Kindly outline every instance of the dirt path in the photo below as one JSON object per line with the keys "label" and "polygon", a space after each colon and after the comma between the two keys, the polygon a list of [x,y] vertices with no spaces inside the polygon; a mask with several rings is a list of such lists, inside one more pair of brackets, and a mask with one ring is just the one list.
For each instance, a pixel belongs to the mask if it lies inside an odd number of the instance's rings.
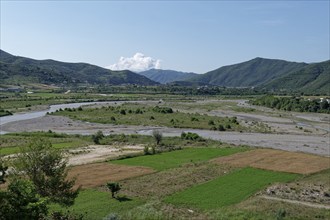
{"label": "dirt path", "polygon": [[313,203],[300,201],[296,200],[293,200],[285,199],[274,197],[262,195],[262,196],[259,197],[270,200],[280,201],[289,203],[294,204],[302,205],[314,208],[325,209],[330,209],[330,206],[326,205]]}
{"label": "dirt path", "polygon": [[139,153],[143,151],[144,147],[140,145],[127,145],[123,146],[103,145],[89,145],[91,146],[69,150],[68,154],[69,158],[68,164],[71,165],[79,165],[91,163],[104,161],[111,158],[116,158],[122,155],[126,155]]}

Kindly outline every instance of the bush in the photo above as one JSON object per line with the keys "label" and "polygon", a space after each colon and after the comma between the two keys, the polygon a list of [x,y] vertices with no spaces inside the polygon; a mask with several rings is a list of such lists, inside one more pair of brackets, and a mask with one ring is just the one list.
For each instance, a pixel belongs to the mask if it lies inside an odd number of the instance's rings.
{"label": "bush", "polygon": [[160,113],[167,114],[173,113],[173,112],[172,108],[168,107],[163,107],[155,106],[153,109],[153,111]]}
{"label": "bush", "polygon": [[192,116],[191,121],[199,121],[199,119],[195,117],[193,117]]}
{"label": "bush", "polygon": [[110,190],[112,194],[112,198],[115,198],[115,194],[119,192],[118,191],[121,189],[121,185],[120,187],[119,183],[115,182],[108,182],[106,185],[109,190]]}
{"label": "bush", "polygon": [[155,140],[156,140],[156,144],[159,145],[162,139],[162,133],[160,131],[156,130],[154,130],[152,134]]}
{"label": "bush", "polygon": [[119,114],[126,115],[126,112],[123,108],[120,112],[121,113]]}
{"label": "bush", "polygon": [[223,125],[219,125],[218,128],[219,131],[225,131],[226,130]]}
{"label": "bush", "polygon": [[181,135],[181,139],[188,140],[205,140],[197,134],[195,133],[187,132],[189,133],[182,132]]}
{"label": "bush", "polygon": [[92,139],[95,144],[100,144],[100,140],[104,138],[104,136],[103,132],[99,130],[96,134],[92,135]]}

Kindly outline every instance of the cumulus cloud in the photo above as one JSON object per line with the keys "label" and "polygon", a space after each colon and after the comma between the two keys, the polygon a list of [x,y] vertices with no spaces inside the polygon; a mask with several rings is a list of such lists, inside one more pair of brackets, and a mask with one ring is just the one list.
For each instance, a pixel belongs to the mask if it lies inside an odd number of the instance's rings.
{"label": "cumulus cloud", "polygon": [[141,53],[137,53],[132,57],[120,57],[119,61],[116,63],[106,67],[107,68],[113,70],[130,70],[135,72],[139,72],[147,70],[154,68],[156,69],[160,69],[161,65],[161,60],[152,58],[153,57],[148,57]]}

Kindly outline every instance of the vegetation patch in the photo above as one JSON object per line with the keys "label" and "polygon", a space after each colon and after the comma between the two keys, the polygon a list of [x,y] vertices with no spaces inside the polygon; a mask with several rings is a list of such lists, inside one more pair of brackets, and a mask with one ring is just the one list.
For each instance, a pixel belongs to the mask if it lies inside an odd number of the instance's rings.
{"label": "vegetation patch", "polygon": [[208,116],[210,115],[195,113],[186,113],[178,111],[173,111],[173,109],[169,107],[159,106],[148,106],[140,104],[127,104],[127,103],[120,106],[112,106],[97,108],[81,108],[81,110],[75,109],[67,109],[63,111],[59,111],[52,114],[58,115],[67,116],[73,119],[106,124],[124,124],[133,125],[156,126],[162,126],[178,128],[187,128],[206,129],[223,131],[227,130],[234,131],[244,130],[248,129],[239,124],[235,117],[230,118],[226,117]]}
{"label": "vegetation patch", "polygon": [[166,198],[165,202],[171,203],[177,205],[181,205],[203,209],[213,209],[238,203],[246,199],[264,187],[275,182],[283,182],[292,181],[299,176],[296,174],[283,173],[250,168],[244,168],[200,185],[195,186]]}
{"label": "vegetation patch", "polygon": [[111,163],[115,164],[119,164],[135,166],[143,166],[150,167],[154,169],[159,171],[177,167],[183,164],[188,163],[195,163],[208,160],[220,156],[225,156],[237,153],[248,149],[240,146],[236,148],[186,148],[186,149],[169,152],[153,155],[148,155],[131,158],[113,161]]}
{"label": "vegetation patch", "polygon": [[306,99],[299,97],[276,97],[269,95],[268,95],[256,99],[249,102],[252,103],[250,104],[265,106],[271,108],[288,111],[307,112],[311,112],[330,113],[330,105],[327,99],[326,98],[310,100],[311,99]]}
{"label": "vegetation patch", "polygon": [[228,164],[234,166],[243,167],[250,166],[256,168],[271,170],[275,171],[288,172],[302,174],[308,174],[318,172],[330,168],[329,158],[313,155],[303,153],[291,152],[269,149],[258,149],[251,151],[214,159],[213,162],[220,164]]}
{"label": "vegetation patch", "polygon": [[220,176],[226,175],[230,172],[235,169],[227,165],[221,165],[221,166],[207,162],[202,162],[198,163],[189,163],[179,167],[158,172],[130,179],[126,179],[120,182],[123,187],[122,192],[126,195],[136,197],[140,197],[146,199],[161,199],[172,194],[186,189],[195,185],[207,182]]}
{"label": "vegetation patch", "polygon": [[64,212],[69,211],[75,214],[83,214],[85,219],[102,219],[107,216],[112,214],[112,216],[119,216],[123,214],[128,212],[135,207],[143,204],[143,201],[136,199],[131,198],[123,197],[119,195],[117,199],[113,199],[111,196],[111,193],[94,189],[87,189],[81,191],[75,201],[74,205],[68,208],[61,207],[57,205],[51,205],[50,207],[51,211],[62,211]]}
{"label": "vegetation patch", "polygon": [[75,135],[71,135],[55,133],[51,131],[47,132],[27,132],[7,134],[1,135],[0,142],[0,155],[6,155],[18,153],[23,149],[24,149],[27,144],[37,138],[41,138],[47,140],[51,143],[53,148],[60,149],[67,149],[87,146],[93,143],[91,139],[87,136]]}

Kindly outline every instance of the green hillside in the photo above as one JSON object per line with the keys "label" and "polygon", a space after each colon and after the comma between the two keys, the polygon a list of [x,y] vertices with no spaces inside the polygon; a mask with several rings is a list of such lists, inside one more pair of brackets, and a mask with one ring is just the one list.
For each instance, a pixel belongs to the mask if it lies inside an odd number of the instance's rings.
{"label": "green hillside", "polygon": [[69,63],[50,60],[36,60],[24,57],[14,56],[1,50],[0,51],[0,79],[2,84],[15,84],[34,83],[53,84],[58,85],[78,83],[119,85],[120,84],[156,85],[157,83],[145,77],[127,70],[121,71],[113,71],[93,65],[85,63]]}
{"label": "green hillside", "polygon": [[311,64],[306,66],[298,71],[294,71],[290,72],[285,75],[271,81],[263,86],[268,89],[276,89],[274,90],[284,89],[289,91],[296,90],[307,93],[314,93],[325,94],[330,95],[330,60],[327,61],[313,64]]}
{"label": "green hillside", "polygon": [[183,72],[171,70],[152,69],[145,71],[137,73],[144,76],[154,81],[158,82],[162,84],[170,83],[176,81],[182,81],[187,80],[197,75],[198,74],[193,73]]}
{"label": "green hillside", "polygon": [[213,85],[231,87],[252,87],[261,85],[287,73],[294,70],[298,70],[308,64],[302,63],[290,62],[282,60],[268,59],[260,58],[256,58],[249,61],[237,64],[222,67],[217,69],[198,76],[193,78],[188,81],[202,83],[208,85]]}

